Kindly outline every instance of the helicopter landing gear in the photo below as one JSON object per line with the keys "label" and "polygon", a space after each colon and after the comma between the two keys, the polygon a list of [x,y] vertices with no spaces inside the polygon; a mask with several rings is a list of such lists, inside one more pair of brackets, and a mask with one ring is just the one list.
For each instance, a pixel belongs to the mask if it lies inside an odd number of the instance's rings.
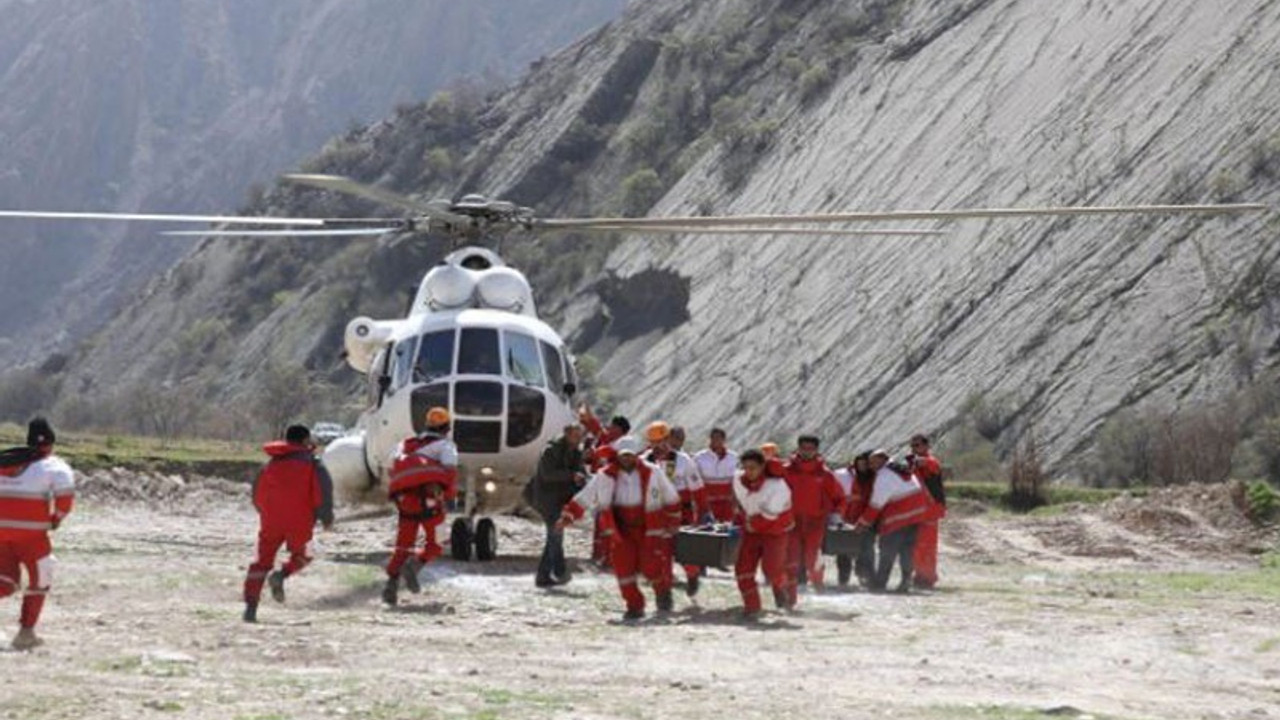
{"label": "helicopter landing gear", "polygon": [[450,543],[451,556],[454,560],[466,562],[471,560],[473,545],[475,550],[475,559],[482,562],[494,560],[497,553],[497,534],[495,522],[489,518],[482,518],[473,524],[472,518],[456,518],[451,526]]}

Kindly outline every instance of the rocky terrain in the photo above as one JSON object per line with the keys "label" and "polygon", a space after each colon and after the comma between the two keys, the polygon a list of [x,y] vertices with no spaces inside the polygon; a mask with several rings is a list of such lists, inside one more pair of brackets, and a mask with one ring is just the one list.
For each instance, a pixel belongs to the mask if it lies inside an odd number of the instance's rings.
{"label": "rocky terrain", "polygon": [[[7,209],[230,212],[251,198],[259,185],[313,152],[331,135],[389,114],[397,104],[416,101],[461,78],[483,83],[503,82],[536,58],[615,16],[624,0],[528,0],[517,3],[480,0],[463,4],[431,0],[390,0],[370,4],[330,0],[281,0],[268,3],[123,0],[5,0],[0,3],[0,93],[7,99],[0,111],[0,206]],[[155,228],[84,224],[20,224],[6,220],[0,227],[7,260],[0,268],[0,361],[39,362],[48,352],[70,350],[145,282],[190,250],[194,243],[155,236]]]}
{"label": "rocky terrain", "polygon": [[[60,575],[43,620],[47,645],[30,654],[0,651],[0,671],[13,681],[0,685],[0,717],[22,719],[161,717],[206,718],[700,718],[728,713],[744,718],[815,716],[933,718],[1273,718],[1280,681],[1280,608],[1274,555],[1260,563],[1254,546],[1276,541],[1233,513],[1230,486],[1197,486],[1146,499],[1121,498],[1099,507],[1055,508],[1053,514],[1014,518],[974,505],[959,508],[944,526],[941,591],[907,597],[875,596],[856,591],[804,596],[798,614],[770,613],[756,626],[737,619],[738,596],[729,575],[714,570],[696,604],[680,598],[674,615],[623,627],[614,582],[579,561],[573,583],[555,591],[536,591],[531,580],[540,529],[528,520],[500,518],[502,557],[481,566],[441,562],[425,572],[425,591],[388,610],[378,600],[388,529],[386,519],[351,520],[320,536],[318,562],[289,583],[286,605],[265,604],[258,627],[240,623],[239,589],[256,526],[241,483],[103,469],[81,479],[81,506],[56,535]],[[579,559],[589,554],[587,533],[572,531],[569,552]],[[1183,520],[1137,521],[1133,513],[1158,511]],[[1172,528],[1208,528],[1205,533],[1164,533]]]}
{"label": "rocky terrain", "polygon": [[[493,98],[441,98],[336,140],[305,166],[432,196],[476,189],[555,213],[683,214],[1248,200],[1276,205],[1280,195],[1280,113],[1274,104],[1280,7],[1254,0],[1225,13],[1192,0],[1064,5],[1024,0],[874,0],[845,4],[792,0],[695,3],[661,0],[633,5],[619,22],[540,62],[513,88]],[[996,431],[1006,445],[1033,426],[1053,467],[1069,471],[1102,421],[1123,409],[1192,405],[1248,385],[1280,358],[1280,243],[1274,211],[1229,218],[1141,218],[957,222],[938,238],[869,240],[743,237],[510,239],[503,251],[534,278],[540,306],[592,363],[622,409],[640,421],[660,414],[701,430],[717,422],[746,443],[820,428],[836,456],[869,444],[895,444],[913,430],[946,430],[968,398],[981,397],[1002,408]],[[445,248],[437,238],[399,238],[376,244],[329,241],[265,246],[209,241],[133,303],[71,363],[64,380],[78,400],[161,377],[194,383],[211,397],[243,397],[271,364],[303,365],[354,390],[358,383],[338,358],[341,329],[354,314],[396,315],[405,291]],[[255,207],[272,213],[375,211],[343,199],[277,188]],[[139,358],[138,347],[168,348]]]}

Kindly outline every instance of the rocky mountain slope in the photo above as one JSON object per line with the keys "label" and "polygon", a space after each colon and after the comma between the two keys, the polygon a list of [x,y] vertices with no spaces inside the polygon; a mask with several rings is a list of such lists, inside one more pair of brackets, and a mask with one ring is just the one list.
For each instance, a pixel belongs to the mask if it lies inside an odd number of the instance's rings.
{"label": "rocky mountain slope", "polygon": [[[417,101],[457,78],[507,78],[524,69],[528,62],[615,16],[624,0],[544,0],[456,2],[407,0],[360,3],[332,0],[229,1],[221,2],[122,0],[0,1],[0,97],[0,206],[8,208],[227,212],[243,202],[249,189],[313,152],[324,140],[354,122],[366,122],[387,114],[398,103]],[[193,244],[155,237],[154,228],[5,222],[0,228],[7,258],[0,271],[0,361],[29,360],[51,349],[63,349],[98,325],[147,278],[178,260]]]}
{"label": "rocky mountain slope", "polygon": [[[1280,203],[1280,7],[1265,0],[1242,0],[1228,13],[1194,0],[1069,4],[1030,0],[711,1],[657,0],[632,6],[622,20],[538,64],[518,85],[493,98],[442,97],[334,141],[306,166],[431,195],[478,189],[554,213],[602,212],[671,214],[1228,200]],[[1001,409],[998,428],[1007,442],[1032,426],[1059,469],[1089,444],[1100,422],[1124,407],[1195,402],[1239,387],[1280,358],[1280,227],[1273,212],[1234,218],[1141,218],[957,222],[941,237],[920,239],[716,238],[511,239],[504,251],[534,277],[541,306],[582,350],[601,361],[598,374],[637,421],[661,415],[701,429],[719,422],[740,440],[782,439],[811,428],[830,438],[832,454],[899,441],[915,429],[945,430],[968,399],[980,396]],[[440,240],[401,238],[379,244],[330,241],[270,245],[208,241],[113,322],[65,373],[64,392],[83,400],[166,376],[222,399],[244,394],[272,364],[299,363],[347,383],[338,355],[342,325],[352,314],[394,315],[404,291],[444,249]],[[370,212],[356,202],[275,188],[256,207],[270,212]]]}

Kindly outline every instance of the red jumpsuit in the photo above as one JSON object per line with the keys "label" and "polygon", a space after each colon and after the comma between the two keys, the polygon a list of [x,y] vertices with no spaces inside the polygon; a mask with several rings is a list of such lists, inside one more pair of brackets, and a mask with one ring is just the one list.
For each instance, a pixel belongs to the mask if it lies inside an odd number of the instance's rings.
{"label": "red jumpsuit", "polygon": [[[697,525],[708,507],[706,489],[690,456],[680,451],[668,451],[660,455],[658,450],[652,450],[644,455],[647,461],[664,470],[679,494],[681,513],[681,525]],[[691,581],[701,575],[703,568],[695,565],[683,565],[687,580]]]}
{"label": "red jumpsuit", "polygon": [[762,567],[766,580],[773,589],[775,600],[781,608],[794,606],[787,560],[790,534],[794,528],[790,490],[783,478],[763,476],[750,483],[740,474],[733,480],[733,490],[740,509],[740,519],[743,535],[735,570],[737,583],[744,602],[744,610],[749,616],[758,613],[762,605],[756,578],[758,567]]}
{"label": "red jumpsuit", "polygon": [[611,561],[628,613],[644,613],[645,599],[638,586],[640,576],[648,580],[658,596],[671,590],[671,538],[680,525],[679,493],[660,470],[638,459],[636,469],[626,473],[618,464],[611,464],[595,475],[564,509],[563,517],[569,521],[579,520],[592,510],[599,510],[605,526],[605,535],[610,541]]}
{"label": "red jumpsuit", "polygon": [[914,583],[918,588],[933,588],[939,579],[937,569],[940,519],[945,516],[945,506],[946,500],[941,466],[937,458],[927,453],[908,457],[913,473],[923,484],[938,505],[937,519],[930,519],[919,526],[914,553]]}
{"label": "red jumpsuit", "polygon": [[457,497],[457,451],[453,443],[446,437],[427,432],[424,436],[410,438],[404,441],[393,462],[388,492],[398,511],[398,527],[393,552],[386,568],[387,576],[397,579],[404,564],[415,550],[420,528],[424,537],[423,547],[416,555],[424,565],[443,555],[443,550],[436,537],[436,531],[445,519],[446,503]]}
{"label": "red jumpsuit", "polygon": [[20,623],[22,628],[34,628],[38,622],[46,596],[51,586],[55,564],[49,534],[71,512],[74,499],[73,473],[65,461],[53,456],[43,456],[25,447],[3,454],[9,458],[0,465],[0,599],[18,591],[21,572],[25,571],[27,581],[21,608]]}
{"label": "red jumpsuit", "polygon": [[256,478],[253,487],[253,501],[260,518],[256,560],[248,569],[243,590],[246,602],[256,603],[281,547],[287,547],[289,558],[282,568],[286,577],[299,572],[311,562],[310,545],[316,520],[332,523],[332,484],[327,473],[307,446],[280,441],[265,444],[263,449],[271,458]]}
{"label": "red jumpsuit", "polygon": [[817,589],[822,587],[824,571],[821,550],[829,515],[833,513],[844,514],[847,501],[844,491],[821,456],[806,460],[797,454],[785,465],[785,479],[791,491],[792,507],[795,518],[795,529],[791,534],[789,561],[793,586],[798,582],[802,571]]}

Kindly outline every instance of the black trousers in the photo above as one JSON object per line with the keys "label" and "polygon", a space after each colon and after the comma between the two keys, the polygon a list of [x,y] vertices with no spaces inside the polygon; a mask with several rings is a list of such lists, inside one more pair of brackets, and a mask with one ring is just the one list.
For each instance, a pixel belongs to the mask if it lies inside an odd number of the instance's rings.
{"label": "black trousers", "polygon": [[876,537],[871,531],[860,535],[858,553],[854,555],[837,555],[836,560],[839,586],[844,586],[849,583],[851,576],[855,576],[864,586],[871,583],[875,574],[875,549]]}
{"label": "black trousers", "polygon": [[895,562],[900,565],[901,573],[900,589],[909,587],[914,571],[913,557],[919,526],[913,525],[879,536],[879,560],[875,574],[870,587],[876,590],[883,590],[887,588]]}
{"label": "black trousers", "polygon": [[562,581],[567,579],[567,569],[563,541],[563,531],[555,529],[555,521],[546,522],[546,539],[538,567],[536,579],[541,582],[557,580]]}

